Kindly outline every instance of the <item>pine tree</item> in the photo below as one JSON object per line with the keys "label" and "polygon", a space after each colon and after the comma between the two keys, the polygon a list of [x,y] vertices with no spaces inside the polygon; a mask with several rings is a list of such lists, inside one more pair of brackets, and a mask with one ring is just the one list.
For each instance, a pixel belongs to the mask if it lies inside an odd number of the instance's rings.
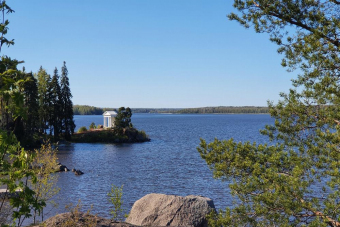
{"label": "pine tree", "polygon": [[49,89],[49,85],[51,81],[51,78],[49,74],[47,74],[46,70],[41,66],[37,74],[35,75],[38,81],[38,87],[39,105],[38,114],[39,114],[40,130],[41,128],[45,134],[46,132],[47,126],[49,119],[49,95],[50,91]]}
{"label": "pine tree", "polygon": [[247,28],[253,26],[256,32],[268,32],[272,41],[279,46],[278,52],[284,54],[282,65],[288,68],[290,72],[299,67],[300,76],[293,80],[294,88],[289,90],[288,94],[281,94],[282,100],[277,104],[269,103],[270,113],[275,120],[275,124],[267,127],[261,132],[270,138],[273,145],[263,144],[258,145],[250,142],[238,143],[231,139],[227,141],[216,140],[208,144],[202,139],[199,150],[200,154],[214,172],[215,177],[230,181],[230,190],[237,198],[235,206],[228,208],[210,220],[210,226],[340,226],[340,170],[340,38],[340,22],[339,18],[340,2],[335,0],[326,1],[306,0],[234,0],[234,6],[240,13],[232,13],[229,18],[237,21]]}
{"label": "pine tree", "polygon": [[57,140],[62,130],[62,101],[61,90],[59,82],[59,77],[57,68],[55,68],[53,76],[51,81],[49,85],[50,85],[49,108],[50,112],[49,117],[50,134],[51,136],[53,131],[54,138]]}
{"label": "pine tree", "polygon": [[31,137],[32,137],[34,132],[36,132],[39,128],[39,116],[38,112],[39,108],[38,97],[38,91],[37,82],[32,73],[27,73],[25,75],[26,81],[24,84],[24,105],[26,108],[26,119],[24,120],[25,124],[25,135]]}
{"label": "pine tree", "polygon": [[71,98],[72,98],[72,94],[71,93],[68,75],[68,71],[66,66],[66,62],[64,60],[62,68],[61,80],[60,84],[61,88],[62,111],[62,123],[65,139],[70,139],[72,134],[74,133],[75,125],[73,118],[73,104]]}
{"label": "pine tree", "polygon": [[120,107],[118,110],[117,114],[114,121],[114,130],[117,135],[123,135],[123,130],[126,128],[132,128],[133,126],[131,122],[132,112],[130,108],[129,107],[125,108],[126,107]]}

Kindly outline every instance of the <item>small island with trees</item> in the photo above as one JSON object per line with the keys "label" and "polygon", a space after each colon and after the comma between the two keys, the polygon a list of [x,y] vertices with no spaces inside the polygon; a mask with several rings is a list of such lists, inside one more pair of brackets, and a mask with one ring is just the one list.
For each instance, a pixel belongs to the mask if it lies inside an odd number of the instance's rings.
{"label": "small island with trees", "polygon": [[89,127],[89,131],[85,126],[80,127],[77,133],[74,133],[71,140],[72,142],[91,143],[99,142],[108,143],[124,143],[145,142],[150,141],[149,137],[144,131],[140,131],[133,127],[131,120],[132,112],[130,108],[120,107],[112,125],[112,127],[104,127],[101,125],[96,126],[93,121]]}

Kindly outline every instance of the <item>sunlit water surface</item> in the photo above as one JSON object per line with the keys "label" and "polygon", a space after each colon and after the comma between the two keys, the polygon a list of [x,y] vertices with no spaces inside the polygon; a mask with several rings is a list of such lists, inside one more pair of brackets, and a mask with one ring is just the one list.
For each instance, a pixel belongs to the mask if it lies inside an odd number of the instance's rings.
{"label": "sunlit water surface", "polygon": [[[139,130],[143,130],[151,137],[151,142],[131,144],[103,144],[99,143],[91,144],[82,143],[60,144],[58,156],[60,162],[68,167],[82,170],[85,174],[77,177],[71,172],[58,173],[59,177],[58,185],[61,190],[55,199],[59,204],[58,208],[48,209],[45,218],[65,211],[65,205],[71,203],[76,204],[80,199],[85,210],[93,206],[92,212],[104,217],[110,217],[109,211],[110,207],[107,194],[110,190],[112,184],[119,186],[123,185],[123,206],[127,213],[131,208],[134,202],[149,193],[159,193],[179,195],[183,196],[190,195],[203,195],[214,200],[216,208],[224,208],[232,205],[232,198],[229,192],[228,183],[213,179],[212,172],[201,158],[197,150],[201,138],[211,141],[215,138],[222,139],[233,138],[237,141],[255,141],[259,143],[263,143],[268,141],[265,136],[260,135],[259,130],[264,128],[265,124],[273,124],[273,119],[268,115],[184,115],[162,114],[134,114],[132,118],[133,125]],[[103,124],[103,116],[75,116],[76,130],[82,126],[89,126],[92,121],[96,124]]]}

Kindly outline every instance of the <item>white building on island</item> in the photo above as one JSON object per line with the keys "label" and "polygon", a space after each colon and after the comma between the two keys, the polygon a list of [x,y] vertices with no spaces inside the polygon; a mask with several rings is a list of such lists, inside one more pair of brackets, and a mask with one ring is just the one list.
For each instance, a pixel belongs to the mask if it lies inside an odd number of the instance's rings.
{"label": "white building on island", "polygon": [[104,121],[103,128],[109,128],[114,127],[115,118],[117,114],[117,112],[115,111],[105,111],[103,114]]}

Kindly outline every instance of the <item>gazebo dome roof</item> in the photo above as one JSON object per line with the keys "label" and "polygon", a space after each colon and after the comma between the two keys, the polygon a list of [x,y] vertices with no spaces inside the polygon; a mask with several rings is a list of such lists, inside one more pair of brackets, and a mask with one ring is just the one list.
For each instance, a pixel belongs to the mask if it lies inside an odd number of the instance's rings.
{"label": "gazebo dome roof", "polygon": [[102,114],[105,116],[113,116],[117,115],[117,112],[115,111],[106,111]]}

